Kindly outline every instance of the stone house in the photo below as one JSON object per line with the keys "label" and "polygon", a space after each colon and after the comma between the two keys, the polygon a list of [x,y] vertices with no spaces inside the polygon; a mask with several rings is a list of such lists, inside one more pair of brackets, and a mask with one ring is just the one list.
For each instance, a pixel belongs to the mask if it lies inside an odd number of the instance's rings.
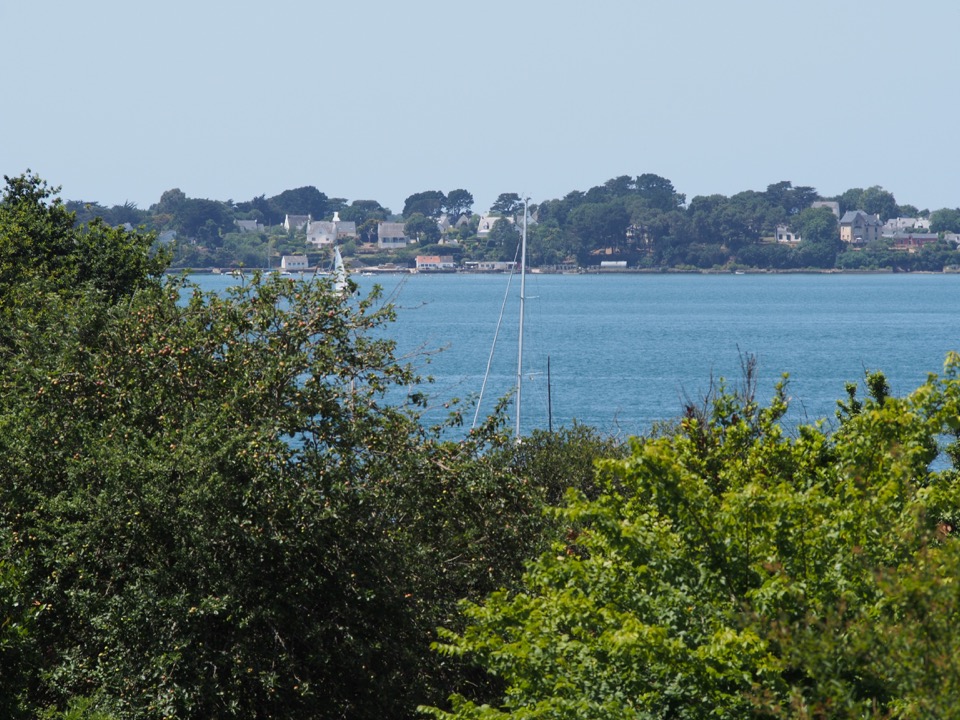
{"label": "stone house", "polygon": [[864,244],[879,240],[882,226],[878,216],[868,214],[861,210],[852,210],[846,212],[840,220],[840,237],[843,242],[854,244]]}

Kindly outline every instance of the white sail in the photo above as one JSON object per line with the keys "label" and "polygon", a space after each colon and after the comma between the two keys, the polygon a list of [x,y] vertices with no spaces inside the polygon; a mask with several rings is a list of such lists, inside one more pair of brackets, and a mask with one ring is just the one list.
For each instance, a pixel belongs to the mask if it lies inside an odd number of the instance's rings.
{"label": "white sail", "polygon": [[342,292],[347,289],[348,283],[346,268],[340,252],[339,247],[335,246],[334,251],[334,266],[333,270],[334,282],[334,287],[337,292]]}

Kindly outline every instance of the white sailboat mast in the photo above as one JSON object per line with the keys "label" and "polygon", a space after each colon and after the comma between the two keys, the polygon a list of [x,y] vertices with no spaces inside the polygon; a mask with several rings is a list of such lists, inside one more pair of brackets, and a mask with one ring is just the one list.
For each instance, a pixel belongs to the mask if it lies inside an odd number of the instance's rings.
{"label": "white sailboat mast", "polygon": [[519,319],[518,350],[516,389],[515,427],[515,436],[516,442],[520,443],[521,410],[523,358],[523,350],[525,303],[526,250],[527,234],[527,210],[528,198],[524,197],[524,210],[521,245],[520,276],[521,277],[520,288]]}

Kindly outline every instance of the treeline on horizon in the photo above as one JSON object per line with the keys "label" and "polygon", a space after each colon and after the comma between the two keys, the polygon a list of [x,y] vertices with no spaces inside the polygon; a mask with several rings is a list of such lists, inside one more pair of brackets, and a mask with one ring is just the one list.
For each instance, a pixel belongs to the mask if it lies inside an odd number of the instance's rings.
{"label": "treeline on horizon", "polygon": [[[940,270],[960,263],[960,254],[951,242],[932,243],[915,252],[897,251],[884,239],[853,249],[840,241],[838,219],[829,209],[811,207],[815,201],[836,201],[842,215],[849,210],[861,210],[884,221],[898,217],[929,218],[932,233],[960,233],[960,208],[929,210],[898,204],[893,194],[878,186],[852,188],[836,196],[823,197],[813,188],[780,181],[761,191],[747,190],[728,197],[720,194],[687,198],[665,177],[649,174],[616,177],[599,186],[532,204],[528,241],[528,262],[533,266],[597,266],[601,260],[624,260],[633,268],[715,269],[719,268]],[[446,254],[457,260],[515,260],[519,235],[518,222],[496,223],[488,235],[477,235],[480,216],[474,212],[472,194],[465,189],[424,191],[408,196],[399,215],[374,200],[350,200],[328,196],[313,186],[304,186],[268,198],[264,195],[242,202],[190,198],[177,188],[164,192],[158,203],[143,211],[131,203],[107,208],[91,202],[69,201],[65,204],[82,223],[99,216],[112,225],[127,223],[159,232],[175,231],[173,265],[179,267],[261,267],[276,262],[281,254],[306,253],[319,263],[324,251],[306,245],[304,233],[282,230],[285,215],[310,215],[314,220],[331,219],[336,211],[341,220],[356,222],[358,237],[340,248],[345,255],[363,255],[365,264],[388,262],[412,265],[417,254]],[[418,241],[404,249],[388,253],[375,251],[378,224],[387,220],[404,222],[406,235]],[[517,193],[502,193],[487,213],[516,220],[523,203]],[[803,240],[797,245],[774,242],[777,225],[786,225]],[[255,220],[264,226],[260,232],[239,232],[236,220]],[[468,220],[443,232],[436,221],[445,215],[453,222],[464,215]]]}

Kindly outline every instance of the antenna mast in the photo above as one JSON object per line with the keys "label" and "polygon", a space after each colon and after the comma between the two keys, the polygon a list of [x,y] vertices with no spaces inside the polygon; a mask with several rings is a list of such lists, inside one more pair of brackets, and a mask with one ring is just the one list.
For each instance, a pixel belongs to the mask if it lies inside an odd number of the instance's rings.
{"label": "antenna mast", "polygon": [[527,228],[527,208],[529,198],[524,197],[523,208],[524,213],[522,231],[520,276],[521,274],[520,293],[519,317],[518,358],[517,367],[516,390],[515,435],[516,443],[520,442],[521,411],[522,379],[523,344],[524,328],[525,282]]}

